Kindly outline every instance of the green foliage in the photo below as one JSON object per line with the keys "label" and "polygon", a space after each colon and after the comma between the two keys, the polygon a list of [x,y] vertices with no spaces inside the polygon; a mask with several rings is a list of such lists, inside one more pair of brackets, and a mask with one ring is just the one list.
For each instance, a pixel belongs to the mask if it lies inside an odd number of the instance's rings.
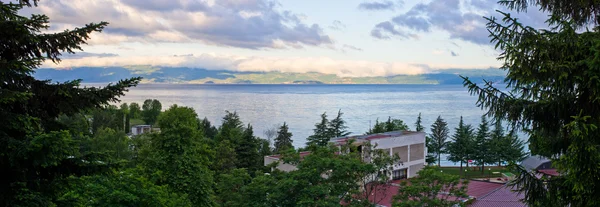
{"label": "green foliage", "polygon": [[501,120],[497,120],[495,124],[493,125],[495,126],[491,133],[489,144],[490,148],[489,152],[490,164],[494,164],[495,163],[499,165],[497,166],[500,166],[502,161],[503,161],[503,156],[502,156],[506,146],[504,142],[505,135]]}
{"label": "green foliage", "polygon": [[108,128],[104,128],[99,130],[89,141],[88,145],[91,152],[106,154],[109,162],[114,162],[131,159],[131,152],[129,149],[129,139],[124,132],[116,131],[112,129]]}
{"label": "green foliage", "polygon": [[159,100],[153,99],[154,100],[148,99],[144,101],[142,108],[142,119],[144,120],[145,124],[154,125],[156,122],[158,118],[161,113],[162,107],[162,105]]}
{"label": "green foliage", "polygon": [[138,206],[161,207],[169,207],[192,206],[188,198],[183,194],[171,193],[166,186],[158,186],[142,176],[138,174],[133,170],[114,172],[104,175],[83,176],[78,178],[74,177],[69,179],[69,187],[58,199],[59,206],[80,206],[117,207]]}
{"label": "green foliage", "polygon": [[215,126],[211,125],[211,123],[206,117],[201,121],[200,122],[199,127],[200,129],[203,133],[205,137],[211,139],[215,139],[216,135],[218,134],[218,130]]}
{"label": "green foliage", "polygon": [[[600,123],[600,62],[600,33],[598,29],[597,12],[600,4],[597,0],[583,1],[551,0],[547,1],[519,1],[508,2],[509,8],[522,9],[531,4],[541,7],[553,14],[548,20],[553,28],[541,30],[525,26],[508,13],[501,13],[503,19],[489,18],[487,26],[490,33],[491,41],[501,53],[498,59],[503,61],[502,69],[507,71],[506,89],[499,90],[490,83],[480,86],[465,78],[465,84],[473,94],[478,95],[478,106],[487,109],[489,114],[498,119],[505,120],[515,130],[522,130],[527,133],[530,153],[552,158],[557,170],[566,174],[548,182],[536,178],[525,173],[516,180],[518,189],[524,193],[527,204],[531,206],[600,206],[600,184],[598,163],[600,163],[600,141],[597,127]],[[579,30],[583,25],[593,26],[592,30]]]}
{"label": "green foliage", "polygon": [[339,109],[337,116],[333,119],[329,121],[328,126],[329,134],[333,137],[342,137],[346,136],[350,134],[347,130],[346,122],[340,117],[344,114]]}
{"label": "green foliage", "polygon": [[216,174],[227,173],[236,168],[236,163],[238,163],[237,156],[235,151],[234,146],[229,140],[224,140],[217,143],[215,147],[214,146],[215,152],[215,158],[212,164],[212,169]]}
{"label": "green foliage", "polygon": [[390,116],[386,122],[379,122],[377,119],[373,128],[369,130],[366,134],[373,134],[389,132],[394,131],[404,131],[409,130],[409,128],[402,120],[398,119],[392,119]]}
{"label": "green foliage", "polygon": [[420,112],[415,123],[415,129],[417,132],[421,132],[424,131],[425,128],[422,125],[421,113]]}
{"label": "green foliage", "polygon": [[474,149],[474,145],[473,138],[474,140],[473,130],[471,125],[465,125],[461,116],[459,124],[457,128],[455,128],[455,133],[452,137],[452,142],[448,143],[447,147],[447,151],[449,155],[447,160],[454,162],[460,162],[460,168],[462,171],[462,166],[463,162],[466,162],[468,166],[468,160],[473,153],[472,152]]}
{"label": "green foliage", "polygon": [[310,136],[306,139],[308,140],[307,145],[327,146],[330,140],[333,136],[331,133],[331,130],[327,127],[329,127],[329,121],[328,121],[326,113],[324,112],[321,116],[321,122],[315,124],[315,129],[313,129],[314,134]]}
{"label": "green foliage", "polygon": [[220,174],[218,179],[219,181],[216,185],[216,190],[217,198],[216,198],[218,205],[226,207],[243,206],[247,206],[244,200],[241,192],[243,187],[250,183],[252,179],[246,170],[242,168],[232,170],[231,174]]}
{"label": "green foliage", "polygon": [[91,127],[94,134],[99,130],[105,128],[109,128],[121,131],[123,129],[123,125],[122,118],[118,112],[118,110],[114,105],[110,105],[105,107],[92,110],[91,114],[92,122]]}
{"label": "green foliage", "polygon": [[449,207],[462,204],[462,199],[468,198],[467,192],[468,180],[461,180],[459,176],[442,173],[439,168],[428,166],[418,172],[418,176],[409,180],[406,180],[401,183],[397,194],[394,198],[393,207],[419,207],[424,206]]}
{"label": "green foliage", "polygon": [[258,169],[263,165],[262,160],[259,154],[259,140],[253,134],[253,130],[251,125],[249,125],[244,131],[243,135],[240,140],[239,143],[236,147],[237,163],[235,167],[248,169],[251,173]]}
{"label": "green foliage", "polygon": [[137,103],[134,102],[129,104],[129,114],[132,120],[133,119],[140,119],[142,115],[142,112],[140,107],[138,103]]}
{"label": "green foliage", "polygon": [[198,129],[198,120],[197,115],[193,109],[186,107],[181,107],[173,105],[158,117],[158,123],[161,128],[161,133],[151,137],[152,138],[146,152],[148,156],[142,161],[142,166],[149,178],[154,181],[157,185],[166,185],[175,192],[189,195],[188,196],[194,206],[212,206],[213,202],[212,198],[213,192],[212,188],[213,182],[212,173],[209,169],[214,152],[209,149],[205,139],[202,137],[202,133]]}
{"label": "green foliage", "polygon": [[72,53],[81,49],[80,45],[86,43],[90,33],[100,31],[109,23],[103,22],[89,24],[81,28],[48,34],[49,18],[44,15],[35,14],[28,17],[19,15],[21,9],[31,6],[38,1],[19,1],[11,4],[0,3],[0,41],[2,45],[0,49],[0,108],[0,164],[4,177],[0,182],[0,206],[53,206],[57,194],[63,189],[62,182],[66,177],[95,173],[104,169],[96,165],[93,157],[82,157],[79,153],[79,145],[72,136],[76,134],[65,130],[70,128],[60,124],[58,117],[62,115],[69,116],[116,101],[118,97],[123,95],[127,88],[138,83],[138,78],[126,80],[100,88],[89,88],[79,87],[80,79],[57,84],[47,80],[36,80],[31,74],[45,61],[60,62],[59,56],[65,52]]}
{"label": "green foliage", "polygon": [[[371,176],[373,174],[381,176],[373,181],[387,180],[386,174],[381,172],[380,170],[389,168],[391,164],[398,161],[399,157],[390,158],[388,154],[383,154],[379,157],[374,157],[373,161],[378,164],[367,163],[362,161],[364,154],[359,151],[357,146],[350,143],[339,147],[331,146],[322,146],[314,145],[310,146],[311,154],[303,157],[302,162],[298,162],[300,158],[299,152],[288,153],[284,155],[285,162],[297,163],[298,170],[285,173],[274,170],[271,174],[258,175],[248,184],[240,188],[242,205],[233,204],[229,206],[279,206],[283,207],[304,206],[339,206],[342,201],[350,206],[372,206],[365,197],[368,193],[360,190],[363,185],[369,186],[365,183],[368,179],[367,175]],[[375,151],[369,146],[363,146],[363,151]],[[231,182],[238,184],[246,179],[238,179]],[[341,151],[348,153],[337,153]]]}
{"label": "green foliage", "polygon": [[284,123],[280,128],[277,133],[277,137],[275,139],[275,144],[274,142],[275,147],[275,151],[276,153],[280,153],[285,151],[289,149],[293,149],[293,145],[292,144],[293,140],[291,139],[292,135],[292,133],[288,131],[288,127],[286,123],[284,121]]}
{"label": "green foliage", "polygon": [[121,113],[123,118],[124,118],[123,124],[125,133],[129,133],[131,129],[130,126],[131,113],[127,104],[128,103],[123,103],[120,107],[120,108],[119,112]]}
{"label": "green foliage", "polygon": [[449,130],[447,124],[441,117],[442,116],[438,116],[438,117],[431,127],[431,133],[429,136],[431,139],[431,141],[427,147],[429,152],[433,153],[433,157],[436,157],[438,162],[438,166],[440,166],[441,154],[445,153],[446,151],[447,141],[446,141],[449,135]]}
{"label": "green foliage", "polygon": [[477,130],[474,141],[473,146],[474,147],[472,159],[475,160],[475,163],[480,166],[480,169],[483,175],[485,164],[492,162],[490,154],[492,153],[491,148],[490,139],[489,124],[485,116],[481,116],[481,122]]}

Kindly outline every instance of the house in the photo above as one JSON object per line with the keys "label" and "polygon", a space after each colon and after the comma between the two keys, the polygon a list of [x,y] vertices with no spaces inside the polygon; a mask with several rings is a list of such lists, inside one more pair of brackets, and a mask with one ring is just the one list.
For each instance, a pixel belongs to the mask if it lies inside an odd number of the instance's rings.
{"label": "house", "polygon": [[359,145],[366,143],[370,143],[377,150],[382,150],[392,156],[395,154],[399,155],[401,163],[394,165],[390,176],[392,180],[396,180],[410,178],[416,176],[419,171],[426,165],[426,159],[427,149],[425,145],[425,132],[403,131],[393,131],[384,133],[368,135],[341,137],[330,140],[339,145],[344,144],[350,140],[355,140],[355,144]]}
{"label": "house", "polygon": [[131,134],[135,136],[135,135],[139,135],[144,133],[148,133],[152,132],[152,128],[151,125],[136,125],[131,127]]}
{"label": "house", "polygon": [[[342,145],[351,140],[356,141],[352,144],[359,145],[358,150],[361,151],[364,144],[369,142],[377,150],[381,150],[390,155],[398,154],[401,160],[401,163],[395,164],[391,173],[390,179],[395,180],[410,178],[416,176],[418,171],[420,171],[426,164],[425,158],[427,151],[425,145],[425,132],[399,131],[393,131],[384,133],[368,135],[351,136],[334,138],[329,141],[336,145]],[[296,166],[280,162],[276,168],[280,170],[288,172],[297,169]],[[280,161],[280,155],[264,156],[264,165],[266,166],[274,162]],[[307,155],[311,152],[301,152],[300,155],[302,157]],[[369,161],[368,156],[364,158],[367,163]]]}

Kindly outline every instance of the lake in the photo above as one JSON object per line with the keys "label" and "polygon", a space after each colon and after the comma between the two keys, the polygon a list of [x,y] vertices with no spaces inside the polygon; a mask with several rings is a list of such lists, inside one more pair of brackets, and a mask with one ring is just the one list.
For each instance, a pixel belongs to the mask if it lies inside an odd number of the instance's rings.
{"label": "lake", "polygon": [[264,137],[264,130],[284,122],[288,124],[293,135],[293,143],[295,147],[305,146],[306,138],[311,135],[315,124],[320,121],[320,114],[326,111],[330,118],[335,116],[338,110],[342,110],[344,119],[352,134],[364,134],[377,120],[384,121],[389,117],[401,119],[413,130],[418,113],[422,113],[423,124],[428,132],[431,125],[440,114],[446,120],[452,133],[462,115],[466,124],[471,124],[476,128],[484,111],[476,106],[476,97],[470,95],[466,88],[461,85],[258,85],[252,84],[244,85],[142,84],[128,91],[125,96],[121,98],[122,102],[138,102],[141,106],[145,99],[159,99],[163,105],[163,110],[174,104],[193,107],[201,118],[207,117],[213,124],[219,125],[226,110],[237,112],[245,124],[250,123],[254,128],[255,136]]}

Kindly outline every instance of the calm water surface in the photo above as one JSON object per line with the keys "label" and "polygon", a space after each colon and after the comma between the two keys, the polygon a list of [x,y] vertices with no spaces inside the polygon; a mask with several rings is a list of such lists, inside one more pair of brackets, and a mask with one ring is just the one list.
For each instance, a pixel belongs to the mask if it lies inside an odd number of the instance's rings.
{"label": "calm water surface", "polygon": [[447,121],[452,133],[462,115],[466,123],[477,127],[481,116],[485,112],[476,106],[476,97],[470,95],[462,85],[198,85],[176,84],[142,84],[130,90],[121,100],[128,103],[135,102],[142,104],[145,99],[159,99],[163,105],[163,110],[174,104],[193,107],[201,118],[206,117],[214,124],[219,125],[226,110],[238,112],[244,123],[249,123],[253,126],[256,135],[264,138],[264,130],[284,122],[288,124],[293,135],[293,144],[297,147],[305,146],[306,138],[311,135],[315,123],[320,122],[320,114],[326,112],[331,117],[336,115],[337,111],[341,109],[350,131],[354,134],[364,134],[377,119],[385,121],[390,116],[404,120],[413,129],[418,113],[422,113],[423,124],[428,132],[431,125],[439,114]]}

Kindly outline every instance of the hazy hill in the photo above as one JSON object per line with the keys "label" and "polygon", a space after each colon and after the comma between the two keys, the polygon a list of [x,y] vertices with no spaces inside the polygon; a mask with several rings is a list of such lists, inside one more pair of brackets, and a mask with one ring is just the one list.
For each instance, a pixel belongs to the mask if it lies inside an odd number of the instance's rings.
{"label": "hazy hill", "polygon": [[76,79],[81,79],[87,83],[100,83],[113,82],[123,79],[136,76],[140,76],[144,78],[143,82],[148,83],[186,83],[209,84],[231,84],[242,83],[246,84],[250,83],[255,84],[461,84],[462,80],[459,75],[467,76],[476,81],[483,79],[496,82],[502,81],[505,75],[504,71],[496,69],[465,70],[459,69],[438,70],[428,74],[412,75],[400,75],[384,77],[340,77],[336,75],[311,72],[307,73],[256,72],[240,72],[224,70],[209,70],[201,68],[173,67],[139,66],[128,66],[124,67],[80,67],[68,69],[38,69],[34,76],[39,79],[49,79],[60,82]]}

